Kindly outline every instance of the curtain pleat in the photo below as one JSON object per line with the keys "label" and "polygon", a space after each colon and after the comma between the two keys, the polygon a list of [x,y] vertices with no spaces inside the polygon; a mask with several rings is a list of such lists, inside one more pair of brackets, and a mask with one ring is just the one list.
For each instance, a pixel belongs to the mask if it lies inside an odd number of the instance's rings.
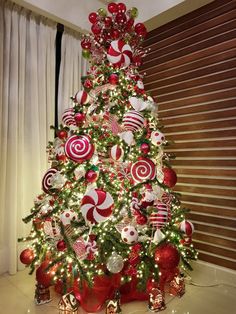
{"label": "curtain pleat", "polygon": [[86,60],[82,56],[82,52],[79,35],[77,33],[65,28],[62,38],[61,49],[61,59],[59,79],[58,92],[58,122],[60,125],[62,115],[65,109],[73,105],[72,104],[70,97],[74,96],[76,92],[82,88],[81,81],[81,76],[85,75],[87,68],[87,64]]}
{"label": "curtain pleat", "polygon": [[47,161],[46,150],[47,142],[53,138],[53,133],[50,128],[54,121],[55,77],[55,46],[56,24],[10,2],[0,0],[0,171],[1,175],[0,194],[0,272],[7,271],[12,274],[17,271],[18,255],[18,247],[17,238],[28,235],[31,226],[23,224],[22,217],[26,216],[33,204],[33,200],[37,194],[41,192],[41,182],[43,174],[49,166]]}

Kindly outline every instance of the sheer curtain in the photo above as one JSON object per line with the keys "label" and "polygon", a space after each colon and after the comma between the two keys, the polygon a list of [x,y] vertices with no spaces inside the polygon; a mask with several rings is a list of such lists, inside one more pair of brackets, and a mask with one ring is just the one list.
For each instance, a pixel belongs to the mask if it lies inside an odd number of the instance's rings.
{"label": "sheer curtain", "polygon": [[75,95],[76,92],[82,88],[81,81],[81,76],[86,75],[87,64],[86,60],[82,56],[82,49],[80,43],[80,34],[66,28],[65,29],[62,37],[61,52],[61,61],[59,78],[58,93],[58,119],[59,125],[61,122],[61,118],[63,111],[72,105],[70,97]]}
{"label": "sheer curtain", "polygon": [[0,272],[8,271],[12,274],[17,271],[18,255],[18,247],[17,238],[27,235],[30,227],[22,222],[22,217],[26,216],[33,204],[34,197],[41,192],[41,182],[44,171],[49,167],[47,161],[46,150],[47,142],[53,138],[53,133],[50,129],[50,125],[54,124],[55,48],[56,25],[43,18],[36,16],[31,12],[7,1],[0,0],[0,171],[1,175],[0,192]]}

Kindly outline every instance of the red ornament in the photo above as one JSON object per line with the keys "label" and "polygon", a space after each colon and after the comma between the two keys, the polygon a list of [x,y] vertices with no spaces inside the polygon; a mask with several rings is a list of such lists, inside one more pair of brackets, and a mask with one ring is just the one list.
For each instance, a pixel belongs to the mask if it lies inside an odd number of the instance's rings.
{"label": "red ornament", "polygon": [[56,155],[56,159],[59,161],[65,162],[67,158],[65,155]]}
{"label": "red ornament", "polygon": [[52,280],[56,270],[57,266],[55,265],[52,267],[47,271],[45,270],[48,268],[49,264],[49,260],[45,260],[38,268],[36,271],[36,278],[37,282],[47,288],[48,287],[52,284]]}
{"label": "red ornament", "polygon": [[127,18],[125,14],[120,12],[118,13],[117,14],[115,19],[118,24],[125,24],[127,20]]}
{"label": "red ornament", "polygon": [[150,147],[148,143],[145,142],[140,145],[140,149],[143,154],[148,154],[150,151]]}
{"label": "red ornament", "polygon": [[87,171],[85,175],[85,179],[90,183],[92,183],[96,181],[98,177],[98,176],[97,172],[91,169]]}
{"label": "red ornament", "polygon": [[155,260],[158,265],[160,268],[161,269],[170,270],[175,268],[178,266],[180,259],[180,255],[176,247],[169,243],[165,243],[158,247],[157,248],[155,252]]}
{"label": "red ornament", "polygon": [[101,29],[100,26],[96,23],[91,26],[91,30],[95,35],[99,35],[101,33]]}
{"label": "red ornament", "polygon": [[87,79],[86,79],[83,84],[84,88],[89,89],[91,89],[93,86],[93,82],[91,80]]}
{"label": "red ornament", "polygon": [[120,36],[120,32],[116,29],[112,29],[111,32],[111,37],[114,39],[118,39]]}
{"label": "red ornament", "polygon": [[111,13],[117,13],[118,11],[118,7],[116,3],[111,2],[111,3],[108,4],[108,11]]}
{"label": "red ornament", "polygon": [[28,249],[23,250],[20,255],[20,260],[23,264],[27,265],[31,264],[31,263],[34,259],[34,254],[33,250],[28,248]]}
{"label": "red ornament", "polygon": [[84,123],[85,119],[86,119],[86,115],[84,113],[80,112],[79,112],[75,114],[74,118],[76,122],[77,125],[82,125],[80,124]]}
{"label": "red ornament", "polygon": [[89,20],[92,24],[96,23],[98,18],[98,14],[95,12],[91,12],[93,13],[90,13],[88,18]]}
{"label": "red ornament", "polygon": [[88,51],[91,47],[91,42],[87,39],[83,39],[81,42],[81,47],[84,49],[88,49]]}
{"label": "red ornament", "polygon": [[140,36],[145,37],[147,33],[147,30],[144,24],[143,23],[139,23],[135,25],[135,29],[134,27],[136,33]]}
{"label": "red ornament", "polygon": [[119,76],[118,75],[113,73],[113,74],[110,75],[108,79],[110,84],[115,85],[117,84],[119,80]]}
{"label": "red ornament", "polygon": [[131,30],[131,29],[134,24],[134,20],[135,19],[131,18],[127,21],[126,25],[126,29],[127,31],[130,30]]}
{"label": "red ornament", "polygon": [[164,175],[164,177],[163,184],[164,184],[170,188],[172,188],[176,185],[177,181],[177,176],[175,172],[172,168],[163,168],[162,171]]}
{"label": "red ornament", "polygon": [[119,3],[117,4],[118,10],[118,12],[124,12],[122,13],[126,12],[126,5],[123,3]]}
{"label": "red ornament", "polygon": [[137,224],[141,225],[145,225],[147,222],[147,217],[144,215],[138,215],[137,214],[136,219]]}
{"label": "red ornament", "polygon": [[57,136],[61,139],[63,139],[67,138],[68,135],[66,131],[62,130],[58,130],[57,132]]}
{"label": "red ornament", "polygon": [[108,27],[112,24],[112,18],[108,16],[106,18],[105,16],[104,23],[107,28]]}
{"label": "red ornament", "polygon": [[66,250],[67,247],[65,241],[63,240],[59,240],[57,243],[57,247],[58,251],[62,251]]}

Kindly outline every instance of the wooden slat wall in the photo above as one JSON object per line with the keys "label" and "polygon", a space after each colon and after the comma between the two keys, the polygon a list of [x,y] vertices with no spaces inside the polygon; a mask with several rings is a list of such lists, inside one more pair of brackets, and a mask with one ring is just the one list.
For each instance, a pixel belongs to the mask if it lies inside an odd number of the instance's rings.
{"label": "wooden slat wall", "polygon": [[150,32],[144,46],[151,49],[144,61],[142,72],[146,72],[145,87],[156,100],[159,106],[159,117],[165,127],[164,132],[168,140],[176,142],[165,151],[175,154],[177,158],[172,164],[178,175],[178,183],[175,190],[182,193],[182,204],[192,210],[188,217],[195,225],[194,243],[199,252],[199,258],[206,261],[230,268],[236,269],[236,0],[217,0],[197,10]]}

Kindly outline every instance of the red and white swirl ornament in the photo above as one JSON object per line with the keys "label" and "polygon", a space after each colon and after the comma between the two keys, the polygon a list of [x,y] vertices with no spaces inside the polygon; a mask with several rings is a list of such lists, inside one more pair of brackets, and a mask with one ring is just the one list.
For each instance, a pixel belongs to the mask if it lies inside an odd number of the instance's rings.
{"label": "red and white swirl ornament", "polygon": [[108,219],[108,218],[112,213],[112,208],[114,204],[114,201],[112,197],[109,192],[104,191],[100,189],[90,189],[84,196],[82,199],[81,206],[81,212],[85,220],[91,223],[95,223],[96,224],[104,221]]}
{"label": "red and white swirl ornament", "polygon": [[47,170],[42,180],[42,188],[45,193],[50,193],[50,189],[54,188],[53,187],[52,182],[54,181],[52,180],[53,176],[59,171],[55,168],[51,168]]}
{"label": "red and white swirl ornament", "polygon": [[60,228],[58,224],[55,220],[56,219],[49,218],[45,220],[43,227],[44,233],[48,236],[56,239],[60,237],[61,235],[61,233]]}
{"label": "red and white swirl ornament", "polygon": [[86,104],[90,102],[90,97],[88,93],[82,90],[83,91],[80,91],[75,94],[75,98],[76,102],[82,105]]}
{"label": "red and white swirl ornament", "polygon": [[154,163],[151,159],[143,157],[133,164],[131,168],[131,175],[135,182],[143,182],[148,180],[152,180],[155,178],[156,174],[156,167]]}
{"label": "red and white swirl ornament", "polygon": [[108,50],[107,57],[107,58],[109,61],[111,63],[116,66],[125,68],[129,66],[131,62],[132,58],[132,50],[130,46],[123,41],[124,40],[119,39],[119,40],[112,41]]}
{"label": "red and white swirl ornament", "polygon": [[65,110],[62,116],[62,122],[67,126],[76,126],[76,122],[74,118],[75,112],[74,113],[74,108],[69,108]]}
{"label": "red and white swirl ornament", "polygon": [[190,221],[186,220],[185,220],[181,222],[180,225],[180,229],[183,233],[189,237],[193,234],[194,230],[194,226]]}
{"label": "red and white swirl ornament", "polygon": [[94,145],[90,142],[90,138],[86,135],[74,135],[70,137],[66,140],[65,147],[65,152],[67,157],[72,160],[80,163],[90,159],[93,155],[94,151]]}
{"label": "red and white swirl ornament", "polygon": [[110,152],[110,156],[113,160],[118,161],[122,159],[124,155],[124,151],[123,150],[119,145],[114,145],[113,147],[112,145]]}
{"label": "red and white swirl ornament", "polygon": [[171,219],[171,215],[170,208],[165,204],[161,202],[159,202],[156,207],[157,211],[150,214],[149,221],[150,224],[159,229],[163,228],[170,220]]}
{"label": "red and white swirl ornament", "polygon": [[143,127],[144,123],[144,119],[143,115],[139,112],[135,110],[131,110],[127,112],[126,112],[123,117],[123,124],[126,130],[132,131],[136,131]]}

